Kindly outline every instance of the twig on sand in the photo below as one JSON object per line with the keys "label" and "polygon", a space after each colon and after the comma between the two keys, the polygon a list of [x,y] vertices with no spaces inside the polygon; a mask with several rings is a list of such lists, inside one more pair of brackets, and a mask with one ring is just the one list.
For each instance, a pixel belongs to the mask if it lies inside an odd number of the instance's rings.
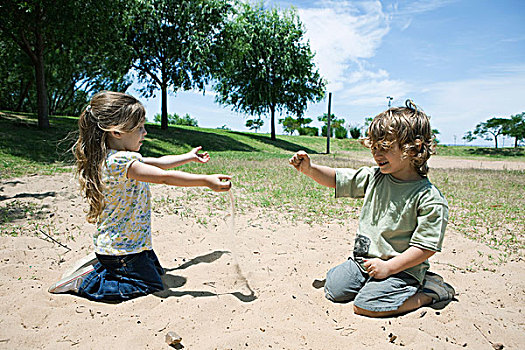
{"label": "twig on sand", "polygon": [[473,323],[473,325],[479,332],[483,337],[486,341],[487,340],[492,346],[493,344],[485,335],[477,325]]}
{"label": "twig on sand", "polygon": [[59,242],[49,235],[40,229],[38,230],[48,238],[52,240],[52,241],[65,248],[69,251],[72,251],[70,250],[72,249],[67,246]]}

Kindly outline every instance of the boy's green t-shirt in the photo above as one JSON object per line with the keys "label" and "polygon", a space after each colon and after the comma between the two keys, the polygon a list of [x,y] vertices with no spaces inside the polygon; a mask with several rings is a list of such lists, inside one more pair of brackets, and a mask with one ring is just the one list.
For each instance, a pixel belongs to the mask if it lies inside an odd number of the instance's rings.
{"label": "boy's green t-shirt", "polygon": [[[336,197],[345,197],[364,198],[354,248],[354,257],[377,258],[387,260],[401,254],[411,246],[433,251],[441,251],[444,234],[448,220],[448,204],[446,200],[436,187],[426,178],[416,181],[401,181],[388,174],[382,174],[378,167],[363,167],[359,169],[336,169]],[[421,283],[429,266],[428,260],[420,264],[410,268],[404,271],[413,276]]]}

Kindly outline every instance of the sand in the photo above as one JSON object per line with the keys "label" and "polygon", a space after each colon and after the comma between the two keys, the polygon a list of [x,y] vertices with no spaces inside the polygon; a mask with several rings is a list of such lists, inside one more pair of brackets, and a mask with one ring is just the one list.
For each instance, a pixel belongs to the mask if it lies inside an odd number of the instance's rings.
{"label": "sand", "polygon": [[[12,228],[18,234],[0,236],[2,255],[0,259],[0,349],[167,349],[165,335],[172,330],[183,338],[176,348],[207,349],[390,349],[402,347],[406,349],[491,349],[503,345],[505,349],[525,349],[525,265],[522,258],[513,258],[502,264],[497,263],[498,252],[464,237],[453,226],[448,228],[443,251],[431,258],[431,270],[443,276],[457,291],[456,300],[439,310],[428,307],[394,318],[374,319],[353,315],[352,304],[334,304],[325,299],[322,290],[312,286],[314,279],[323,279],[329,268],[344,261],[351,251],[357,220],[349,220],[344,224],[309,225],[291,222],[288,213],[265,211],[259,208],[247,208],[235,217],[235,232],[232,231],[228,193],[213,193],[205,198],[197,195],[191,205],[179,206],[176,199],[186,192],[198,190],[152,185],[153,198],[169,196],[175,200],[169,206],[155,205],[152,221],[154,247],[167,273],[165,277],[166,291],[118,304],[95,303],[73,295],[52,295],[46,291],[73,263],[91,252],[91,233],[95,227],[84,220],[84,204],[71,173],[52,176],[32,176],[0,181],[0,204],[11,204]],[[217,200],[226,195],[225,207],[209,215],[209,201]],[[61,245],[49,239],[44,233],[60,241]]]}

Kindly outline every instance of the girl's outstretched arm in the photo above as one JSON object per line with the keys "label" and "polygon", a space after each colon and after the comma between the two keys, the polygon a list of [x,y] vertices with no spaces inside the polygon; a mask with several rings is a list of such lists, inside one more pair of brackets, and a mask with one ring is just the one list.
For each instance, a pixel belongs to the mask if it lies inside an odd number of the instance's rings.
{"label": "girl's outstretched arm", "polygon": [[127,177],[138,181],[184,187],[197,187],[201,186],[210,188],[214,191],[219,192],[228,191],[231,187],[231,176],[227,175],[217,174],[208,175],[194,174],[178,171],[167,171],[155,166],[137,161],[134,161],[130,166],[127,173]]}
{"label": "girl's outstretched arm", "polygon": [[169,155],[156,158],[154,157],[144,157],[143,160],[145,164],[152,165],[164,170],[180,166],[193,161],[201,163],[207,163],[210,159],[208,152],[198,153],[203,147],[199,146],[184,154],[178,155]]}
{"label": "girl's outstretched arm", "polygon": [[292,156],[289,161],[297,170],[303,173],[317,182],[322,185],[332,188],[336,188],[336,181],[335,176],[336,174],[335,169],[325,166],[313,164],[308,154],[303,151],[299,151]]}

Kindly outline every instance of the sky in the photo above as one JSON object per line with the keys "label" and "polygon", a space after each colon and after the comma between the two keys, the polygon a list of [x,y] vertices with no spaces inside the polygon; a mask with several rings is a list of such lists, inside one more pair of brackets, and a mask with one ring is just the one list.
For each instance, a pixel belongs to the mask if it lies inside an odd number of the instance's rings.
{"label": "sky", "polygon": [[[525,0],[432,0],[374,1],[317,0],[309,1],[265,0],[266,5],[284,10],[294,6],[306,31],[305,37],[315,54],[315,63],[321,74],[327,81],[327,91],[332,93],[331,111],[338,118],[343,118],[350,126],[363,126],[365,117],[372,117],[387,109],[390,95],[392,106],[401,106],[409,97],[430,116],[432,127],[439,130],[438,140],[443,144],[464,145],[462,138],[467,131],[474,129],[477,124],[493,117],[508,117],[525,111]],[[246,120],[254,117],[235,112],[214,102],[215,94],[211,90],[204,93],[197,91],[178,92],[168,97],[168,113],[189,114],[198,120],[199,126],[213,128],[224,126],[236,131],[249,131],[245,126]],[[309,104],[305,116],[314,119],[312,126],[320,126],[317,117],[328,111],[328,97],[320,102]],[[149,121],[160,111],[160,93],[154,98],[140,100],[145,104]],[[265,124],[259,132],[270,132],[269,116],[262,116]],[[492,141],[474,140],[473,145],[493,145]],[[506,146],[513,146],[513,139],[499,139]],[[129,92],[139,97],[134,84]],[[281,125],[276,125],[278,134],[283,134]]]}

